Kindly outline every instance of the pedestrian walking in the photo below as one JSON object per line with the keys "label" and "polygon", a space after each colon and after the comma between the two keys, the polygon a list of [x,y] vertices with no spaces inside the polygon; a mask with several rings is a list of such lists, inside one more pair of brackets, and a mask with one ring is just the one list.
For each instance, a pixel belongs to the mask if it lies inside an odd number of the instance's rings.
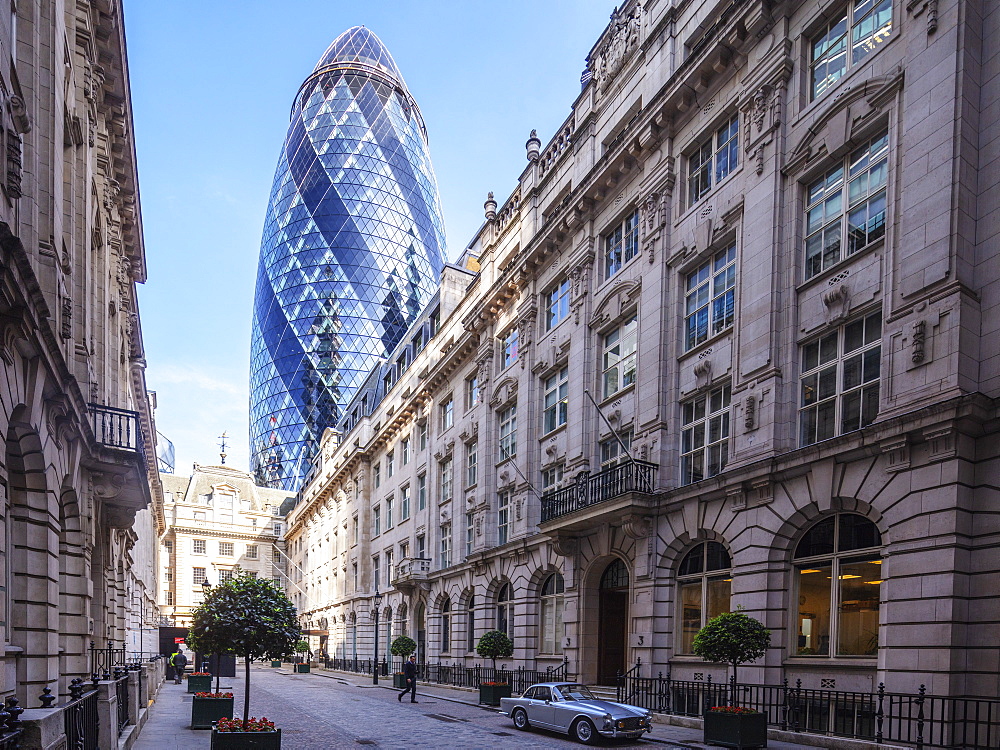
{"label": "pedestrian walking", "polygon": [[172,654],[168,664],[174,667],[175,684],[181,684],[185,668],[188,661],[186,656],[181,648],[178,648],[178,650]]}
{"label": "pedestrian walking", "polygon": [[411,693],[411,703],[417,703],[416,698],[416,685],[417,681],[416,672],[415,655],[411,655],[408,661],[403,664],[404,677],[406,682],[406,688],[397,696],[397,700],[401,702],[404,695]]}

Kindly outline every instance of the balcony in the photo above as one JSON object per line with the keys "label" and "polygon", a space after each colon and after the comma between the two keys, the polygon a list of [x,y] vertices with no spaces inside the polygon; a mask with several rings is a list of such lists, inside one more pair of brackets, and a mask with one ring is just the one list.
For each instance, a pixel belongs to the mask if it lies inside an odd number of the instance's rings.
{"label": "balcony", "polygon": [[94,493],[104,506],[108,523],[115,528],[130,528],[137,511],[148,506],[150,499],[149,479],[144,450],[139,413],[99,404],[88,404],[89,425],[94,436],[83,464],[90,470]]}
{"label": "balcony", "polygon": [[[635,460],[615,465],[596,474],[585,472],[578,473],[574,484],[544,494],[541,499],[541,522],[545,527],[543,531],[573,527],[586,528],[594,525],[587,520],[626,510],[646,510],[651,504],[650,496],[654,493],[657,465],[647,462]],[[564,519],[559,522],[551,523],[556,519]]]}
{"label": "balcony", "polygon": [[431,560],[426,558],[403,558],[396,566],[392,585],[401,591],[408,592],[418,588],[429,591],[430,587],[429,576],[431,569]]}

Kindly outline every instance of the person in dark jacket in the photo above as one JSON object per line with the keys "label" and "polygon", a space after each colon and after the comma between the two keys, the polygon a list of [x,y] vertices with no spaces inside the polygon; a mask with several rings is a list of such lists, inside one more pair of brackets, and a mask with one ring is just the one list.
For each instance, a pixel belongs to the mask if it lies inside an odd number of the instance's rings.
{"label": "person in dark jacket", "polygon": [[178,651],[173,654],[170,660],[170,664],[174,667],[175,680],[175,684],[181,684],[185,668],[187,664],[187,658],[182,649],[178,649]]}
{"label": "person in dark jacket", "polygon": [[416,674],[416,658],[414,654],[404,664],[403,672],[406,683],[406,687],[397,697],[398,701],[402,701],[403,696],[410,692],[411,695],[411,703],[417,703],[416,698],[416,685],[417,681]]}

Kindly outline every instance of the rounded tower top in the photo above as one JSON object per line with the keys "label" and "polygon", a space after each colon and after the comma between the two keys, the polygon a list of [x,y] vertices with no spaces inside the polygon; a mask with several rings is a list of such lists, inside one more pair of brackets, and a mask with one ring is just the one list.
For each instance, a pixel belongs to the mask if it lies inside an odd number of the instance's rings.
{"label": "rounded tower top", "polygon": [[375,68],[403,83],[403,79],[397,66],[388,50],[379,38],[370,30],[363,26],[355,26],[345,31],[334,40],[324,53],[314,68],[314,74],[327,67],[345,65]]}

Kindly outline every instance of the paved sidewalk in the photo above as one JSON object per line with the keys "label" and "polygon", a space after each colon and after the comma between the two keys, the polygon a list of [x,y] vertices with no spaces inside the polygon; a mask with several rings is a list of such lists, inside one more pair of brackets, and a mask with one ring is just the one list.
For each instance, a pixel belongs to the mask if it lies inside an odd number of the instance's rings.
{"label": "paved sidewalk", "polygon": [[[267,707],[266,716],[277,719],[273,705],[268,705],[267,684],[276,680],[296,693],[300,700],[311,701],[306,692],[316,691],[350,701],[365,715],[378,715],[386,699],[395,704],[383,691],[395,691],[390,678],[376,687],[371,684],[371,677],[349,673],[315,670],[309,675],[294,675],[290,669],[273,669],[255,665],[254,673],[262,672],[254,701],[258,711]],[[192,696],[186,693],[186,686],[167,682],[161,688],[149,712],[148,718],[134,746],[134,750],[207,750],[210,746],[210,730],[189,730]],[[534,741],[534,747],[574,746],[573,741],[553,733],[515,733],[511,724],[507,735],[506,719],[498,716],[498,709],[478,705],[475,691],[428,684],[418,684],[418,700],[451,702],[465,706],[461,710],[467,718],[459,720],[479,724],[475,717],[482,711],[482,725],[504,724],[502,734],[520,743]],[[412,743],[361,741],[334,728],[315,725],[309,733],[296,732],[292,727],[301,726],[310,718],[288,706],[281,716],[289,732],[283,732],[282,749],[356,747],[359,743],[393,747],[404,747]],[[656,723],[652,733],[645,736],[643,742],[626,745],[675,750],[706,750],[708,746],[701,743],[702,730]],[[235,693],[239,714],[243,692],[242,666],[238,678],[223,678],[223,687]],[[446,727],[456,724],[442,724],[443,733],[433,741],[437,748],[473,746],[449,741]],[[768,750],[805,750],[806,745],[770,740]],[[333,692],[337,684],[353,688],[349,694]],[[601,746],[623,748],[624,744],[604,742]],[[371,701],[363,700],[366,694],[371,695]]]}

